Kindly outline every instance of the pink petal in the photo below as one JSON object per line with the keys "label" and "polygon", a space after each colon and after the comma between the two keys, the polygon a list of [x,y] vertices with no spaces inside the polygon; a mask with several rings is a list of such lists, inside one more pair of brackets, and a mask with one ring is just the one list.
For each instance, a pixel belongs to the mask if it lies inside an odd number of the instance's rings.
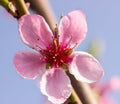
{"label": "pink petal", "polygon": [[116,76],[117,77],[113,77],[109,80],[105,82],[97,83],[96,82],[95,87],[97,87],[100,91],[100,95],[105,95],[110,92],[115,91],[120,91],[120,78]]}
{"label": "pink petal", "polygon": [[70,73],[74,75],[76,79],[82,82],[87,82],[89,83],[94,82],[100,79],[103,75],[103,70],[99,62],[91,55],[87,53],[83,52],[76,52],[75,54],[74,52],[72,63],[70,65]]}
{"label": "pink petal", "polygon": [[110,96],[106,95],[101,95],[103,96],[100,96],[99,100],[99,104],[116,104],[116,103]]}
{"label": "pink petal", "polygon": [[109,85],[110,90],[117,90],[115,91],[119,90],[120,92],[120,77],[114,76],[116,77],[112,77],[108,83]]}
{"label": "pink petal", "polygon": [[38,15],[25,15],[21,17],[18,22],[19,24],[19,32],[22,39],[24,43],[33,48],[38,49],[40,48],[45,49],[47,45],[48,46],[51,43],[53,39],[52,38],[52,33],[48,25],[42,16]]}
{"label": "pink petal", "polygon": [[60,42],[62,42],[62,43],[70,45],[72,47],[77,45],[75,44],[80,44],[83,39],[85,38],[87,31],[87,25],[85,17],[82,11],[78,10],[71,12],[66,16],[65,16],[61,19],[59,27],[60,31]]}
{"label": "pink petal", "polygon": [[43,94],[47,96],[48,96],[48,100],[55,104],[60,104],[64,103],[69,96],[70,96],[72,88],[71,85],[70,81],[68,77],[65,72],[61,69],[57,68],[53,68],[55,69],[50,69],[44,74],[40,83],[40,86],[42,87],[40,87]]}
{"label": "pink petal", "polygon": [[22,77],[29,79],[35,79],[35,78],[39,76],[37,75],[41,76],[45,70],[45,66],[44,62],[41,61],[40,58],[41,57],[40,54],[34,52],[26,51],[21,51],[17,53],[14,58],[14,64],[17,71]]}

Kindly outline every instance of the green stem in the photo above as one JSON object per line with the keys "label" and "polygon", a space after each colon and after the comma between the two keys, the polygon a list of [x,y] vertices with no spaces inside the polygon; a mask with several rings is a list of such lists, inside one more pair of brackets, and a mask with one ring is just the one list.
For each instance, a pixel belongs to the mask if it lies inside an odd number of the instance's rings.
{"label": "green stem", "polygon": [[7,0],[1,0],[0,3],[0,5],[4,7],[7,11],[15,17],[17,16],[17,15],[13,9],[12,7],[13,6],[11,1],[10,3],[8,0]]}
{"label": "green stem", "polygon": [[[70,97],[68,98],[67,103],[68,104],[82,104],[81,100],[80,100],[76,94],[77,93],[73,90],[72,89],[72,93]],[[66,103],[65,102],[65,104],[66,104]]]}
{"label": "green stem", "polygon": [[26,14],[29,14],[29,12],[24,1],[25,0],[14,0],[15,5],[18,12],[18,17],[19,19],[22,15]]}
{"label": "green stem", "polygon": [[8,7],[9,1],[7,0],[2,0],[0,1],[0,5],[1,5],[8,10],[9,8]]}

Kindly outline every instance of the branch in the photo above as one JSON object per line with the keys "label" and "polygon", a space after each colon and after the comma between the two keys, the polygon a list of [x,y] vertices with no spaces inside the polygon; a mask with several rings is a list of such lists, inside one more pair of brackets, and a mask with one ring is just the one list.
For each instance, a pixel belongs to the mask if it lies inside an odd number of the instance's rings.
{"label": "branch", "polygon": [[18,17],[19,19],[22,15],[26,14],[29,14],[29,12],[24,1],[25,0],[14,0],[14,3],[18,12]]}
{"label": "branch", "polygon": [[68,71],[67,74],[69,77],[71,81],[71,83],[73,87],[74,88],[76,93],[77,93],[78,96],[81,100],[83,104],[98,104],[98,103],[95,98],[95,96],[94,96],[92,91],[88,84],[79,82],[75,79],[73,75],[71,75]]}

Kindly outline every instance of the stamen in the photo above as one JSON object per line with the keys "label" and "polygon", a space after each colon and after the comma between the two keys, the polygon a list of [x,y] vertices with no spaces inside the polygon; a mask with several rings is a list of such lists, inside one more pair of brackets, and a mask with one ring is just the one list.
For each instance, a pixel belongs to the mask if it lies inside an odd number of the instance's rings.
{"label": "stamen", "polygon": [[54,36],[52,37],[53,39],[53,43],[51,44],[45,49],[39,51],[43,57],[43,58],[47,64],[46,63],[46,68],[48,69],[54,67],[59,68],[57,67],[62,67],[64,69],[68,69],[67,63],[70,61],[69,57],[71,54],[73,50],[70,46],[69,44],[72,40],[72,35],[70,38],[67,44],[66,45],[61,43],[60,45],[59,40],[58,29],[57,24],[54,32]]}
{"label": "stamen", "polygon": [[57,23],[56,26],[54,30],[54,38],[57,39],[59,38],[59,35]]}
{"label": "stamen", "polygon": [[53,40],[55,46],[56,48],[59,44],[58,43],[58,40],[56,39]]}

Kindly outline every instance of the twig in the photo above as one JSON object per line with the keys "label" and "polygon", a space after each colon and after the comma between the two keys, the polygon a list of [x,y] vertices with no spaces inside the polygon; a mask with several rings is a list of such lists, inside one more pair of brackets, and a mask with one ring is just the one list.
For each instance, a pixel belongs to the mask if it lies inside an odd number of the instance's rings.
{"label": "twig", "polygon": [[73,87],[74,88],[76,93],[77,93],[78,96],[81,100],[83,104],[98,104],[95,98],[95,96],[94,96],[92,91],[87,83],[83,83],[79,82],[75,79],[73,75],[71,75],[68,71],[67,74],[71,80],[71,83]]}
{"label": "twig", "polygon": [[79,98],[76,93],[74,89],[72,89],[72,95],[75,100],[76,104],[82,104],[81,100]]}
{"label": "twig", "polygon": [[25,14],[29,14],[29,12],[24,1],[25,0],[14,0],[14,3],[18,12],[18,18]]}

